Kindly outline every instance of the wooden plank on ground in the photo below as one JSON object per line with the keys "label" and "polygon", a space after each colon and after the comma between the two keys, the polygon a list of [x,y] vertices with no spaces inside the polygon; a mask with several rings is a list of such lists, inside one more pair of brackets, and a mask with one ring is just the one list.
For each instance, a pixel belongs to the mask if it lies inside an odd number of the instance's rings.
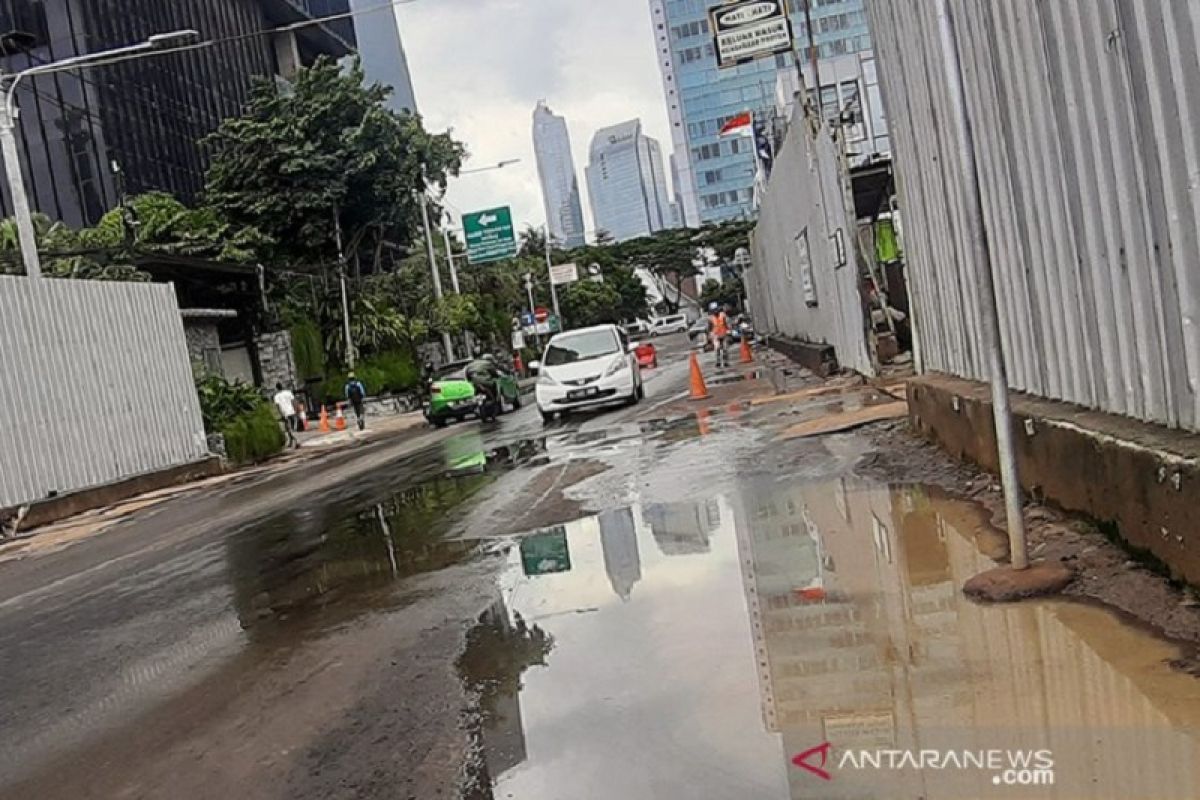
{"label": "wooden plank on ground", "polygon": [[907,403],[898,401],[884,404],[863,407],[855,410],[842,412],[799,423],[784,430],[780,437],[786,439],[816,436],[849,430],[874,422],[907,416],[908,410]]}

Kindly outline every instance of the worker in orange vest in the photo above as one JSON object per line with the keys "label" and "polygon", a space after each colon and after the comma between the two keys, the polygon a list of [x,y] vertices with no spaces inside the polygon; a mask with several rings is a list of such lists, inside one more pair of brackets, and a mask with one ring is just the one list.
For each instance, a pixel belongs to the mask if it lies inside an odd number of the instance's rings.
{"label": "worker in orange vest", "polygon": [[728,316],[723,308],[718,303],[714,302],[709,305],[710,314],[709,321],[709,328],[715,354],[715,363],[718,368],[729,366],[728,348],[730,335],[730,325]]}

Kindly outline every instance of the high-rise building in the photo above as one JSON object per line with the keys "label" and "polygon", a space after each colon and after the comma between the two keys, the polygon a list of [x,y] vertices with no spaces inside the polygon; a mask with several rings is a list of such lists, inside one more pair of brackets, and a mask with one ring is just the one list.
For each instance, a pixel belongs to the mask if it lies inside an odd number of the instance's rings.
{"label": "high-rise building", "polygon": [[670,197],[665,175],[661,148],[657,140],[643,134],[641,121],[637,119],[599,130],[592,139],[586,175],[596,229],[607,231],[618,242],[651,234],[670,227]]}
{"label": "high-rise building", "polygon": [[[61,72],[24,80],[18,91],[20,151],[33,208],[75,227],[96,223],[105,212],[117,204],[119,187],[112,167],[119,166],[124,190],[130,194],[161,189],[188,201],[202,189],[205,163],[198,141],[243,109],[254,77],[287,76],[324,53],[337,58],[354,51],[353,23],[347,18],[268,36],[243,36],[348,9],[347,0],[125,0],[116,14],[109,0],[0,0],[0,33],[20,30],[34,37],[31,51],[0,57],[0,68],[11,74],[30,66],[142,42],[152,35],[186,29],[198,30],[202,39],[224,41],[216,47],[187,53],[162,55],[74,72]],[[12,202],[4,182],[0,215],[9,216]]]}
{"label": "high-rise building", "polygon": [[381,4],[376,0],[350,0],[350,9],[355,12],[354,28],[358,51],[368,81],[391,87],[393,91],[388,107],[397,112],[417,113],[417,107],[411,75],[394,8]]}
{"label": "high-rise building", "polygon": [[586,242],[579,184],[573,160],[569,135],[565,119],[553,113],[544,100],[538,103],[533,113],[533,141],[545,212],[552,236],[563,248],[570,249],[583,246]]}
{"label": "high-rise building", "polygon": [[[709,20],[709,9],[721,5],[719,0],[649,0],[671,129],[684,221],[689,226],[741,217],[753,213],[756,164],[752,139],[742,136],[719,137],[720,128],[730,119],[750,110],[758,120],[769,121],[775,109],[776,71],[796,69],[797,59],[807,65],[810,52],[803,0],[789,4],[797,55],[786,53],[719,70]],[[812,3],[813,42],[819,61],[872,49],[863,0],[821,0]],[[822,95],[840,92],[837,82],[829,86],[822,75]]]}

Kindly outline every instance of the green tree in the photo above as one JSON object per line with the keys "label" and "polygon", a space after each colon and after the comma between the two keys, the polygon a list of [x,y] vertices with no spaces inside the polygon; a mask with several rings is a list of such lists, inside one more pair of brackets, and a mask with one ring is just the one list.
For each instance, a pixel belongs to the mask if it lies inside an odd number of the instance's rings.
{"label": "green tree", "polygon": [[611,284],[584,280],[568,286],[560,292],[560,302],[563,315],[572,327],[583,327],[605,323],[618,323],[622,321],[619,310],[621,305],[621,295]]}
{"label": "green tree", "polygon": [[347,259],[365,273],[379,271],[387,243],[404,246],[415,240],[420,218],[417,195],[435,185],[444,189],[448,176],[458,173],[466,149],[448,134],[429,134],[418,117],[393,113],[384,104],[391,90],[378,85],[366,86],[360,63],[345,71],[334,61],[322,58],[311,68],[300,70],[287,90],[266,79],[253,88],[244,116],[227,120],[206,141],[213,155],[206,177],[206,203],[221,212],[232,224],[257,228],[273,242],[266,259],[275,263],[311,265],[329,262],[335,253],[335,218],[340,220]]}

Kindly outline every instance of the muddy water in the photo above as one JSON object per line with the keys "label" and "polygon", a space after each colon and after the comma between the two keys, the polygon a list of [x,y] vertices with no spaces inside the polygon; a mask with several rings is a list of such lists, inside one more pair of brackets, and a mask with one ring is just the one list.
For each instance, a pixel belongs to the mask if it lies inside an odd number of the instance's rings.
{"label": "muddy water", "polygon": [[1097,608],[1052,601],[990,608],[968,602],[957,587],[1004,552],[1004,540],[972,505],[946,500],[919,487],[886,488],[845,480],[833,484],[759,484],[700,503],[635,505],[541,532],[512,550],[497,588],[497,598],[472,635],[459,669],[480,700],[475,797],[570,798],[1193,798],[1200,795],[1194,764],[1200,732],[1200,681],[1169,668],[1177,649]]}

